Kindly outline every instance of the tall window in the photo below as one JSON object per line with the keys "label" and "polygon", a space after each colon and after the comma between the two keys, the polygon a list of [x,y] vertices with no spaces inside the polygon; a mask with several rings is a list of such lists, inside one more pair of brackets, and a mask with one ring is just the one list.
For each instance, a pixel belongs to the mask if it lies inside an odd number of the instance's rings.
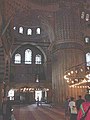
{"label": "tall window", "polygon": [[87,66],[90,66],[90,53],[88,53],[87,52],[86,57]]}
{"label": "tall window", "polygon": [[40,28],[37,28],[36,30],[36,34],[40,34],[41,30],[40,32]]}
{"label": "tall window", "polygon": [[37,54],[35,58],[35,64],[41,64],[42,60],[41,62],[41,55]]}
{"label": "tall window", "polygon": [[19,29],[19,33],[23,34],[23,27],[20,27]]}
{"label": "tall window", "polygon": [[14,63],[18,64],[21,63],[21,56],[18,52],[16,55],[15,53],[15,59]]}
{"label": "tall window", "polygon": [[28,29],[27,31],[27,35],[32,35],[32,29]]}
{"label": "tall window", "polygon": [[82,12],[81,15],[81,19],[84,19],[85,13],[86,12]]}
{"label": "tall window", "polygon": [[26,49],[28,50],[25,50],[25,64],[31,64],[32,62],[32,51],[30,49]]}
{"label": "tall window", "polygon": [[86,14],[86,21],[89,21],[89,14]]}

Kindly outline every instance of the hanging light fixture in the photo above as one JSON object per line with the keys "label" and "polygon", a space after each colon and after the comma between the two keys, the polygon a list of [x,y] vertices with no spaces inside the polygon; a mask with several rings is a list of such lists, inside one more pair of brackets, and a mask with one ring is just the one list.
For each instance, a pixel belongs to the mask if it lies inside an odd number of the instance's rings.
{"label": "hanging light fixture", "polygon": [[77,86],[83,85],[86,86],[87,84],[87,87],[90,81],[90,66],[86,66],[87,64],[88,63],[83,63],[81,64],[80,64],[76,66],[74,66],[68,69],[65,73],[64,78],[69,86],[74,86],[72,87]]}
{"label": "hanging light fixture", "polygon": [[38,75],[37,74],[36,81],[38,84],[39,80]]}

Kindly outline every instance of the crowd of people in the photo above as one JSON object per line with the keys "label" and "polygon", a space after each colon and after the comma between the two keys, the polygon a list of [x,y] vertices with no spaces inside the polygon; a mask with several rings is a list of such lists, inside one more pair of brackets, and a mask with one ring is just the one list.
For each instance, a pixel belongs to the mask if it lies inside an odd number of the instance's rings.
{"label": "crowd of people", "polygon": [[[77,98],[76,101],[74,97],[69,97],[71,98],[67,97],[64,103],[65,113],[65,115],[66,119],[68,115],[69,116],[69,120],[90,120],[90,94],[86,94],[84,98],[83,99],[81,95],[78,96],[78,100]],[[11,120],[11,119],[15,120],[15,119],[12,113],[12,106],[11,101],[7,98],[8,99],[4,98],[3,100],[2,109],[3,116],[3,120]],[[41,105],[42,107],[42,98],[40,102],[39,100],[39,96],[37,99],[37,106]]]}
{"label": "crowd of people", "polygon": [[90,120],[90,94],[86,94],[84,98],[83,97],[83,100],[81,95],[77,97],[79,98],[77,99],[76,101],[74,97],[70,97],[70,98],[67,97],[64,104],[65,110],[65,114],[66,118],[68,115],[70,118],[70,120]]}

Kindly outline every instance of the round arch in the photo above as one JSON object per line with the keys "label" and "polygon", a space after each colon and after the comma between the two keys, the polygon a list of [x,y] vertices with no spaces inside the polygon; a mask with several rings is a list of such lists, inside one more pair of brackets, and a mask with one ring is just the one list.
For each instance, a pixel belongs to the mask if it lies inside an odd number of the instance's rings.
{"label": "round arch", "polygon": [[11,54],[11,59],[16,50],[24,45],[31,45],[35,47],[41,51],[44,57],[44,62],[48,61],[47,60],[47,59],[46,55],[44,51],[41,47],[34,43],[30,43],[26,42],[27,43],[23,43],[14,49],[14,50]]}

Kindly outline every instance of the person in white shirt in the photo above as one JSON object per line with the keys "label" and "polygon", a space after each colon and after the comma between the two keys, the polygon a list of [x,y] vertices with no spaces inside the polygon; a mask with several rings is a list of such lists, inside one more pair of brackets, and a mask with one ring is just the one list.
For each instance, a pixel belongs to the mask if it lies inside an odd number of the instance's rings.
{"label": "person in white shirt", "polygon": [[70,115],[70,120],[76,120],[77,118],[77,110],[76,105],[74,99],[74,97],[71,97],[71,101],[69,103]]}

